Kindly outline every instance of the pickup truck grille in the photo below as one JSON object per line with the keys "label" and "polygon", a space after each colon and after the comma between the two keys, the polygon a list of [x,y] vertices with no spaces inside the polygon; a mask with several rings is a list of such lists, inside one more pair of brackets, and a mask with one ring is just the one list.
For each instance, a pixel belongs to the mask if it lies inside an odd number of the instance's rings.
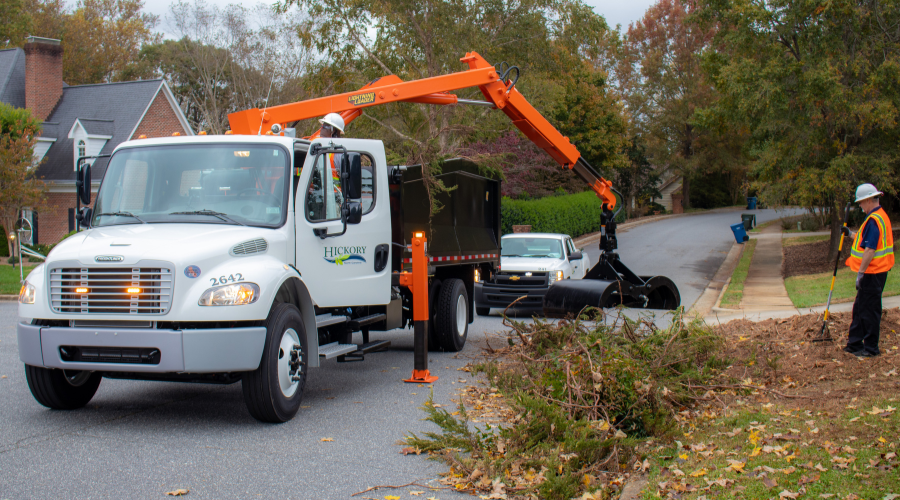
{"label": "pickup truck grille", "polygon": [[495,283],[499,285],[526,286],[544,286],[548,284],[546,272],[531,272],[531,276],[527,276],[525,272],[503,272],[495,275]]}
{"label": "pickup truck grille", "polygon": [[60,313],[160,315],[168,313],[172,301],[173,277],[172,268],[145,267],[125,268],[91,267],[80,268],[55,268],[50,271],[51,306],[54,311]]}

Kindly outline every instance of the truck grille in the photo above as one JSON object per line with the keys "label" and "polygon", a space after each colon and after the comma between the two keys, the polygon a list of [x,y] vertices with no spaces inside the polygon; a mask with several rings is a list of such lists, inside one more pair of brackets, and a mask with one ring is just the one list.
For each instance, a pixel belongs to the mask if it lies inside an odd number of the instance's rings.
{"label": "truck grille", "polygon": [[55,268],[50,271],[51,308],[59,313],[104,314],[146,314],[161,315],[167,313],[171,304],[173,284],[173,276],[171,268],[144,267],[128,268]]}
{"label": "truck grille", "polygon": [[535,272],[531,273],[531,276],[526,276],[526,272],[503,272],[495,275],[495,282],[500,285],[521,286],[527,286],[531,287],[538,286],[544,286],[548,284],[547,276],[547,272]]}

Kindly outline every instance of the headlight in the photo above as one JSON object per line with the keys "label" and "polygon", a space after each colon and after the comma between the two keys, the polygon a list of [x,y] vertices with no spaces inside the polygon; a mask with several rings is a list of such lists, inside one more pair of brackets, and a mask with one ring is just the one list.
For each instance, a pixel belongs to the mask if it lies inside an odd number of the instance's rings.
{"label": "headlight", "polygon": [[559,271],[551,272],[550,275],[550,280],[551,282],[563,280],[563,272],[564,271],[560,270]]}
{"label": "headlight", "polygon": [[19,296],[18,301],[23,304],[34,304],[36,291],[33,285],[26,281],[21,287]]}
{"label": "headlight", "polygon": [[211,288],[204,292],[198,303],[201,306],[217,306],[240,305],[251,304],[258,300],[260,292],[258,285],[251,283],[238,283],[234,284]]}
{"label": "headlight", "polygon": [[480,271],[479,269],[475,269],[474,274],[474,280],[475,282],[479,282],[481,281],[480,276]]}

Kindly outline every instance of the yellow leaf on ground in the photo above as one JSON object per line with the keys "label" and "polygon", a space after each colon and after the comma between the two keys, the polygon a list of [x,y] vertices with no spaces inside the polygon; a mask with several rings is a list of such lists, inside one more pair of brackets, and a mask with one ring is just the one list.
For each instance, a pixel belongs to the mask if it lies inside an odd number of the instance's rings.
{"label": "yellow leaf on ground", "polygon": [[335,440],[332,438],[323,438],[322,437],[321,442],[332,442]]}
{"label": "yellow leaf on ground", "polygon": [[754,457],[759,456],[762,449],[763,448],[757,447],[756,446],[749,456],[750,457]]}
{"label": "yellow leaf on ground", "polygon": [[409,491],[410,494],[414,496],[419,496],[425,493],[423,492],[425,491]]}
{"label": "yellow leaf on ground", "polygon": [[704,468],[702,468],[690,474],[691,477],[701,477],[706,475],[708,471]]}
{"label": "yellow leaf on ground", "polygon": [[384,497],[385,499],[386,500],[400,500],[400,497],[398,496],[388,495]]}
{"label": "yellow leaf on ground", "polygon": [[730,465],[725,469],[735,472],[739,473],[743,473],[746,464],[747,463],[733,460],[728,460]]}
{"label": "yellow leaf on ground", "polygon": [[177,490],[170,491],[165,493],[165,495],[170,496],[181,496],[185,495],[189,493],[189,489],[175,489]]}

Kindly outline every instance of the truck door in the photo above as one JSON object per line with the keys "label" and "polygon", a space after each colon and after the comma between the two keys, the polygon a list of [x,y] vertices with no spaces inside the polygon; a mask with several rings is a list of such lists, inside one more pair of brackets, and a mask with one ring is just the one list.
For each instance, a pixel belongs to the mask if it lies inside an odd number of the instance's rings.
{"label": "truck door", "polygon": [[[296,265],[308,287],[312,297],[318,307],[329,307],[388,304],[390,300],[390,271],[391,229],[387,180],[387,169],[383,146],[380,141],[345,139],[316,139],[310,147],[297,185],[295,214],[297,247]],[[349,153],[360,153],[362,162],[362,216],[359,224],[347,224],[345,233],[341,217],[341,206],[344,201],[340,175],[342,153],[341,146]],[[326,230],[324,238],[317,235],[314,230]]]}
{"label": "truck door", "polygon": [[[571,279],[580,279],[584,277],[586,271],[583,258],[576,260],[569,260],[572,267],[572,272]],[[565,240],[566,251],[567,259],[574,252],[576,251],[575,247],[571,239],[567,237]]]}

